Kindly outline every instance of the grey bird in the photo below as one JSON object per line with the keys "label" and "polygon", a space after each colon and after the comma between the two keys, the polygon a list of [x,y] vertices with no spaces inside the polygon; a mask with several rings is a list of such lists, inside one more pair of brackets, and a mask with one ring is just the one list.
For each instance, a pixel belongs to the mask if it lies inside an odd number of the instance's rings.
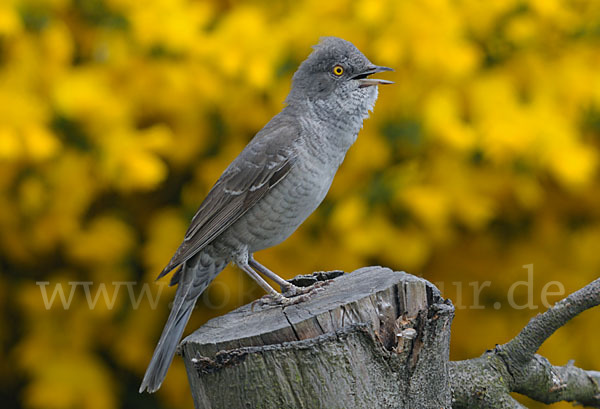
{"label": "grey bird", "polygon": [[[378,85],[393,82],[368,77],[373,74],[393,69],[372,64],[352,43],[335,37],[324,37],[293,75],[291,90],[285,101],[285,107],[260,130],[217,180],[193,218],[182,243],[158,278],[179,267],[171,279],[171,285],[178,284],[171,311],[139,390],[154,392],[161,386],[197,299],[216,275],[232,262],[256,281],[276,302],[287,303],[289,298],[303,292],[257,262],[252,254],[280,243],[290,236],[323,200],[341,163],[374,105],[378,95]],[[266,276],[282,287],[283,295],[272,288],[259,274]]]}

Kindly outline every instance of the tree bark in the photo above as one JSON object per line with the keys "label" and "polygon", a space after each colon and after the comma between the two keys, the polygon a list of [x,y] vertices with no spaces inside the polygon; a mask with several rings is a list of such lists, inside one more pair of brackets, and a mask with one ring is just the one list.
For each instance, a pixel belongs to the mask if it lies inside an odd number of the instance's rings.
{"label": "tree bark", "polygon": [[[367,267],[339,276],[310,296],[308,300],[288,306],[246,305],[224,316],[213,319],[182,341],[180,352],[184,357],[196,408],[384,408],[451,408],[451,393],[448,368],[450,331],[454,307],[442,298],[434,286],[421,278],[380,267]],[[301,277],[297,282],[308,284],[316,280],[328,280],[336,271]]]}

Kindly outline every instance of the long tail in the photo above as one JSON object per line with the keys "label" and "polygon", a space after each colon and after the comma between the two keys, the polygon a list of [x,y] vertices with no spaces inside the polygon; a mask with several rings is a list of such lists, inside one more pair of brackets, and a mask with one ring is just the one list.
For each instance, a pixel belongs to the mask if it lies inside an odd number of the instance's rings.
{"label": "long tail", "polygon": [[165,377],[173,358],[179,341],[192,312],[197,299],[216,275],[222,270],[224,266],[218,267],[213,265],[209,268],[203,268],[199,271],[186,263],[183,267],[181,277],[170,314],[154,352],[139,389],[140,394],[146,390],[151,394],[159,389]]}

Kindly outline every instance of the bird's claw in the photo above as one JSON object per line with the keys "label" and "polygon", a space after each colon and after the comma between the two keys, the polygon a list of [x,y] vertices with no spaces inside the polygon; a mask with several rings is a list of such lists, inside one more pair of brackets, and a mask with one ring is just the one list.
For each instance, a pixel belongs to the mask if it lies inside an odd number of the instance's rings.
{"label": "bird's claw", "polygon": [[271,293],[264,296],[257,300],[252,303],[252,310],[255,305],[261,306],[285,306],[294,304],[302,300],[296,301],[296,298],[289,298],[279,293]]}
{"label": "bird's claw", "polygon": [[327,285],[334,281],[330,279],[331,280],[319,281],[307,287],[301,287],[291,284],[281,293],[274,293],[268,294],[253,302],[252,305],[252,311],[256,305],[261,306],[287,306],[297,304],[306,301],[314,294],[322,290]]}
{"label": "bird's claw", "polygon": [[322,288],[334,281],[332,280],[328,280],[324,281],[319,281],[307,287],[299,287],[295,285],[291,284],[288,288],[284,289],[282,295],[287,298],[299,298],[301,299],[297,302],[306,300],[313,294],[322,290]]}
{"label": "bird's claw", "polygon": [[291,284],[288,288],[283,291],[282,295],[286,297],[295,297],[299,295],[303,295],[304,294],[309,295],[319,291],[324,287],[330,284],[334,280],[332,279],[322,281],[318,281],[311,285],[306,287],[299,287],[295,285]]}

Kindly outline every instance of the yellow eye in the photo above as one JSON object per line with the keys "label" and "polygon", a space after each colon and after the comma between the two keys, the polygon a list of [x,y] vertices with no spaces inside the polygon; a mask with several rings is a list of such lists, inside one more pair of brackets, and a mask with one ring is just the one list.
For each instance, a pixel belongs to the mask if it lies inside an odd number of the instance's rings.
{"label": "yellow eye", "polygon": [[340,76],[344,73],[344,69],[341,65],[337,65],[335,66],[334,66],[332,71],[334,75],[339,76]]}

